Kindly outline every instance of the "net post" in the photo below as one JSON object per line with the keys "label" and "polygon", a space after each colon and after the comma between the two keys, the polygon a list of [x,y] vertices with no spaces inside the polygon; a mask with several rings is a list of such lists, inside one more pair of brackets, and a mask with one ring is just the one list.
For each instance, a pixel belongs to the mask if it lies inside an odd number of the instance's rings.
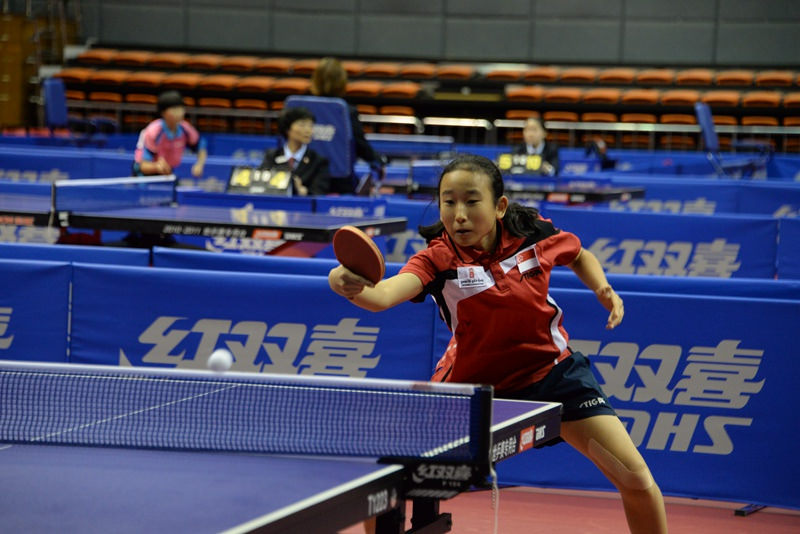
{"label": "net post", "polygon": [[476,467],[476,474],[475,481],[484,486],[492,470],[491,457],[492,439],[491,435],[492,415],[492,408],[494,389],[492,385],[481,385],[476,390],[475,396],[472,401],[473,405],[472,416],[470,424],[470,440],[469,444],[470,454]]}

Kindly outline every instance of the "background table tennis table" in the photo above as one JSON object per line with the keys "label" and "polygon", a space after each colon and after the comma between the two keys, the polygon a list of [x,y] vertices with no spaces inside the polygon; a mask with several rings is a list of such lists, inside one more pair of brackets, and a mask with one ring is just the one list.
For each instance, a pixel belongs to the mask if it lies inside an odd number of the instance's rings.
{"label": "background table tennis table", "polygon": [[6,193],[0,195],[0,224],[27,226],[52,226],[88,229],[212,237],[230,237],[270,239],[288,241],[330,242],[336,230],[345,225],[356,226],[372,236],[392,234],[406,230],[406,219],[401,217],[385,218],[335,216],[326,214],[275,210],[264,210],[186,205],[132,207],[93,211],[53,211],[50,196],[25,194],[21,195]]}
{"label": "background table tennis table", "polygon": [[[379,530],[402,533],[409,469],[399,464],[377,463],[375,458],[293,456],[42,445],[0,445],[0,485],[4,488],[0,502],[0,531],[9,532],[277,532],[333,532],[377,515]],[[492,461],[499,461],[559,437],[561,404],[494,399],[493,404]],[[434,520],[428,532],[445,532],[450,520],[448,513],[433,517],[412,517],[412,524]],[[421,511],[438,513],[438,499],[419,499]],[[493,513],[487,501],[487,514]]]}

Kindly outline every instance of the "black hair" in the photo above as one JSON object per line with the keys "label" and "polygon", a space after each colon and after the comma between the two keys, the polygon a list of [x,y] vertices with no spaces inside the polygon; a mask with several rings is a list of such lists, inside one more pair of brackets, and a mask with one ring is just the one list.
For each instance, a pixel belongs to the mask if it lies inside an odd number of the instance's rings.
{"label": "black hair", "polygon": [[158,96],[157,105],[158,113],[160,114],[168,108],[178,106],[184,106],[183,98],[178,91],[171,90],[162,93]]}
{"label": "black hair", "polygon": [[288,108],[284,108],[278,119],[278,128],[279,132],[284,138],[288,138],[288,133],[293,123],[300,120],[308,120],[315,121],[315,118],[311,111],[304,107],[290,107]]}
{"label": "black hair", "polygon": [[[469,154],[458,155],[446,165],[440,175],[437,187],[437,202],[439,197],[441,182],[445,175],[456,170],[461,170],[483,174],[489,178],[495,204],[504,194],[504,183],[502,174],[498,167],[490,160],[482,156]],[[538,218],[539,212],[536,208],[523,206],[516,202],[510,202],[502,219],[505,228],[513,235],[519,237],[533,235],[538,232],[535,222]],[[419,226],[418,230],[428,243],[433,239],[441,235],[444,230],[444,224],[440,220],[430,226]]]}

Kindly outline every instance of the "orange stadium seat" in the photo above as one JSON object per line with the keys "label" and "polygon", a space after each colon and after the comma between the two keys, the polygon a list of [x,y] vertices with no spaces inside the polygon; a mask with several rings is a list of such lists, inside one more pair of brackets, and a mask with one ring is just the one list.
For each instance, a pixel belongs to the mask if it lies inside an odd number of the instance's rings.
{"label": "orange stadium seat", "polygon": [[292,67],[292,73],[299,76],[302,75],[306,75],[310,76],[314,71],[319,63],[319,59],[304,59],[295,61]]}
{"label": "orange stadium seat", "polygon": [[357,111],[361,114],[372,115],[378,114],[378,110],[377,106],[368,104],[356,104]]}
{"label": "orange stadium seat", "polygon": [[725,70],[717,72],[714,77],[715,85],[724,86],[749,86],[753,84],[754,76],[754,72],[750,70],[737,69],[739,70]]}
{"label": "orange stadium seat", "polygon": [[[223,133],[228,131],[228,120],[225,116],[209,115],[199,115],[197,119],[197,126],[201,131]],[[225,98],[209,97],[202,97],[197,99],[197,106],[203,108],[230,109],[232,106],[231,100]]]}
{"label": "orange stadium seat", "polygon": [[[233,128],[235,132],[245,134],[266,134],[266,118],[250,117],[234,117],[233,122]],[[268,103],[259,99],[235,99],[233,102],[234,109],[247,110],[266,112],[268,109]]]}
{"label": "orange stadium seat", "polygon": [[169,74],[162,79],[162,87],[170,89],[180,90],[194,90],[203,78],[203,75],[198,73],[181,72]]}
{"label": "orange stadium seat", "polygon": [[[605,112],[585,112],[580,115],[580,121],[586,123],[614,123],[618,122],[617,114]],[[582,133],[581,138],[581,143],[586,143],[592,140],[601,139],[608,145],[612,146],[616,144],[616,139],[614,133],[610,132],[592,132],[590,131]]]}
{"label": "orange stadium seat", "polygon": [[[692,134],[680,133],[667,133],[660,136],[658,142],[660,147],[672,149],[676,148],[686,150],[690,150],[697,147],[697,141]],[[697,124],[697,118],[693,115],[686,113],[666,113],[660,116],[659,122],[662,124],[675,124],[688,125]]]}
{"label": "orange stadium seat", "polygon": [[436,72],[436,65],[429,63],[416,62],[418,63],[409,63],[401,66],[399,72],[399,76],[403,78],[416,79],[429,79],[434,77]]}
{"label": "orange stadium seat", "polygon": [[597,74],[597,69],[592,67],[570,67],[562,70],[560,74],[559,81],[563,83],[592,83],[595,81]]}
{"label": "orange stadium seat", "polygon": [[276,57],[269,58],[261,58],[256,61],[255,66],[255,71],[260,73],[271,74],[287,74],[291,71],[294,61],[293,59]]}
{"label": "orange stadium seat", "polygon": [[153,53],[149,51],[139,50],[121,50],[113,58],[113,64],[120,66],[139,67],[143,67],[147,65],[153,55]]}
{"label": "orange stadium seat", "polygon": [[226,92],[233,91],[239,79],[238,76],[230,74],[213,74],[204,76],[197,82],[197,89],[201,91],[207,91]]}
{"label": "orange stadium seat", "polygon": [[597,76],[597,82],[604,84],[626,84],[624,85],[632,84],[636,75],[636,69],[621,67],[602,69]]}
{"label": "orange stadium seat", "polygon": [[711,85],[713,77],[713,70],[702,68],[695,68],[693,69],[689,69],[678,71],[675,75],[675,83],[678,85]]}
{"label": "orange stadium seat", "polygon": [[124,96],[124,102],[130,104],[144,105],[149,107],[152,111],[136,111],[126,112],[123,116],[123,129],[127,131],[138,131],[147,126],[150,122],[156,118],[157,96],[152,94],[130,93]]}
{"label": "orange stadium seat", "polygon": [[361,75],[366,64],[367,63],[363,61],[350,60],[348,61],[341,61],[342,66],[346,72],[349,77],[356,77]]}
{"label": "orange stadium seat", "polygon": [[656,69],[645,69],[638,72],[635,77],[635,82],[640,85],[668,85],[672,84],[675,78],[675,72],[673,69],[661,68]]}
{"label": "orange stadium seat", "polygon": [[[642,133],[635,133],[623,133],[622,138],[622,146],[628,148],[649,148],[651,139],[650,134]],[[656,115],[647,113],[624,113],[620,115],[620,122],[624,123],[649,124],[653,124],[657,123],[657,119]]]}
{"label": "orange stadium seat", "polygon": [[421,89],[420,84],[412,81],[400,81],[402,82],[385,83],[380,90],[380,96],[390,98],[401,98],[412,99],[417,97]]}
{"label": "orange stadium seat", "polygon": [[538,82],[551,83],[557,81],[559,76],[560,71],[557,67],[549,66],[535,66],[523,72],[522,79],[528,82]]}
{"label": "orange stadium seat", "polygon": [[219,63],[219,69],[226,72],[245,73],[249,73],[255,70],[258,58],[254,56],[238,55],[223,57]]}
{"label": "orange stadium seat", "polygon": [[581,99],[583,93],[582,89],[574,87],[550,87],[544,89],[544,101],[551,103],[578,103]]}
{"label": "orange stadium seat", "polygon": [[522,101],[527,102],[541,102],[544,96],[544,90],[541,86],[535,85],[537,86],[524,86],[511,88],[507,88],[505,92],[505,97],[507,101],[520,102]]}
{"label": "orange stadium seat", "polygon": [[613,123],[618,122],[618,118],[616,114],[612,113],[604,112],[585,112],[580,115],[580,122],[590,122]]}
{"label": "orange stadium seat", "polygon": [[166,73],[155,71],[132,71],[126,81],[126,86],[131,87],[156,89],[160,87],[166,75]]}
{"label": "orange stadium seat", "polygon": [[[712,120],[714,125],[723,126],[734,126],[738,125],[738,120],[735,116],[725,115],[720,115],[712,114]],[[718,139],[721,150],[729,150],[732,145],[732,136],[725,134],[718,134]]]}
{"label": "orange stadium seat", "polygon": [[543,115],[543,120],[547,121],[568,122],[578,122],[579,118],[578,114],[574,112],[564,111],[546,111]]}
{"label": "orange stadium seat", "polygon": [[783,105],[786,108],[793,108],[800,107],[800,92],[793,92],[784,94]]}
{"label": "orange stadium seat", "polygon": [[[543,119],[545,123],[552,122],[578,122],[579,118],[578,114],[574,112],[564,111],[548,111],[543,114]],[[558,131],[550,125],[548,127],[548,138],[559,144],[570,144],[571,136],[570,131]]]}
{"label": "orange stadium seat", "polygon": [[187,58],[185,65],[186,68],[192,70],[216,70],[225,56],[218,54],[194,54]]}
{"label": "orange stadium seat", "polygon": [[393,78],[398,77],[400,69],[400,64],[393,62],[370,62],[365,65],[362,72],[362,75],[368,77]]}
{"label": "orange stadium seat", "polygon": [[98,69],[89,75],[87,81],[89,84],[108,85],[119,86],[125,83],[131,74],[132,71],[115,69]]}
{"label": "orange stadium seat", "polygon": [[661,91],[655,89],[651,89],[632,88],[623,91],[620,102],[625,105],[657,105]]}
{"label": "orange stadium seat", "polygon": [[[679,132],[674,133],[668,133],[662,134],[659,138],[659,146],[666,149],[679,149],[690,150],[696,148],[697,142],[694,136],[690,134]],[[659,121],[662,124],[689,125],[697,124],[696,116],[688,114],[662,114]]]}
{"label": "orange stadium seat", "polygon": [[238,78],[235,87],[236,90],[241,92],[256,93],[267,93],[271,88],[275,80],[273,77],[265,76],[243,76]]}
{"label": "orange stadium seat", "polygon": [[701,97],[700,100],[712,107],[733,107],[738,106],[741,95],[739,91],[733,90],[713,90],[705,92]]}
{"label": "orange stadium seat", "polygon": [[75,90],[65,90],[65,98],[68,100],[86,100],[86,95],[85,91]]}
{"label": "orange stadium seat", "polygon": [[593,89],[588,89],[583,93],[582,98],[583,103],[588,104],[617,104],[621,98],[622,92],[620,89],[612,88],[591,88]]}
{"label": "orange stadium seat", "polygon": [[435,74],[435,77],[439,79],[450,79],[467,80],[473,77],[475,70],[474,66],[462,64],[446,64],[437,66]]}
{"label": "orange stadium seat", "polygon": [[505,111],[505,118],[512,120],[525,120],[532,117],[536,118],[540,117],[540,113],[535,110],[523,109],[513,109]]}
{"label": "orange stadium seat", "polygon": [[750,91],[742,95],[741,103],[742,107],[777,107],[780,105],[782,96],[779,91]]}
{"label": "orange stadium seat", "polygon": [[148,59],[148,66],[153,68],[174,69],[182,68],[186,63],[190,56],[189,54],[176,52],[161,52],[159,53],[155,53]]}
{"label": "orange stadium seat", "polygon": [[93,91],[88,93],[88,100],[96,102],[121,103],[123,101],[123,97],[120,93],[104,91]]}
{"label": "orange stadium seat", "polygon": [[657,122],[657,118],[655,114],[641,113],[623,113],[620,117],[620,122],[629,123],[646,123],[653,124]]}
{"label": "orange stadium seat", "polygon": [[689,114],[663,114],[660,118],[660,123],[665,124],[669,124],[690,125],[697,124],[696,116]]}
{"label": "orange stadium seat", "polygon": [[674,89],[672,90],[666,90],[661,94],[660,101],[661,105],[687,106],[691,106],[700,99],[700,95],[699,91],[688,89]]}
{"label": "orange stadium seat", "polygon": [[93,49],[89,49],[80,53],[76,59],[78,63],[86,65],[106,65],[112,62],[118,52],[116,49],[100,48],[95,48]]}
{"label": "orange stadium seat", "polygon": [[741,126],[778,126],[779,124],[778,118],[770,116],[743,116],[741,119]]}
{"label": "orange stadium seat", "polygon": [[345,91],[345,95],[349,97],[378,97],[383,86],[383,82],[375,80],[358,80],[356,81],[348,82]]}
{"label": "orange stadium seat", "polygon": [[286,94],[305,94],[309,92],[310,88],[310,80],[306,78],[289,77],[285,78],[276,79],[272,86],[272,91],[277,93]]}
{"label": "orange stadium seat", "polygon": [[[378,113],[381,115],[394,115],[412,117],[416,115],[413,108],[408,106],[390,105],[388,106],[382,106],[378,108]],[[382,133],[397,134],[414,134],[414,126],[407,124],[382,124],[378,126],[378,132]]]}
{"label": "orange stadium seat", "polygon": [[515,69],[498,68],[487,71],[484,76],[487,80],[501,82],[515,82],[520,80],[522,73],[522,71]]}
{"label": "orange stadium seat", "polygon": [[80,67],[71,67],[62,69],[53,75],[55,77],[61,78],[65,85],[75,85],[84,84],[88,81],[90,76],[94,73],[95,69]]}
{"label": "orange stadium seat", "polygon": [[738,125],[738,121],[735,116],[727,115],[713,115],[712,118],[713,123],[716,125],[734,126]]}
{"label": "orange stadium seat", "polygon": [[769,70],[760,72],[755,75],[755,85],[760,86],[783,86],[787,87],[792,85],[794,76],[793,71],[783,70]]}
{"label": "orange stadium seat", "polygon": [[[785,152],[796,152],[800,151],[800,136],[794,135],[785,137],[783,147]],[[785,117],[783,120],[783,125],[787,127],[800,127],[800,117],[794,116],[792,117]]]}

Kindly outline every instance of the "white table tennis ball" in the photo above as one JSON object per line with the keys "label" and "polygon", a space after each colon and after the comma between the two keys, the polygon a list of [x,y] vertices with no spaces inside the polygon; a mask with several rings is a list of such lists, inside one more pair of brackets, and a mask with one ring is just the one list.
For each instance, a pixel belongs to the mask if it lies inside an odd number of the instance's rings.
{"label": "white table tennis ball", "polygon": [[223,372],[229,370],[233,362],[233,355],[229,350],[222,348],[213,351],[207,361],[208,368],[216,372]]}

